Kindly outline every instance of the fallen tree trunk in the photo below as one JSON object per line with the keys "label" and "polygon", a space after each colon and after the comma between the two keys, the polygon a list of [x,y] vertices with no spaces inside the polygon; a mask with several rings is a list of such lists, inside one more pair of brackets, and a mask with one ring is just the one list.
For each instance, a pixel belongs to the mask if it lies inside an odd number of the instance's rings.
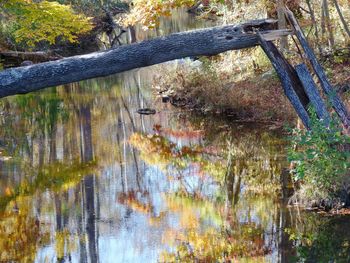
{"label": "fallen tree trunk", "polygon": [[274,30],[277,24],[275,20],[257,20],[236,26],[232,25],[172,34],[171,35],[103,51],[80,56],[76,56],[55,61],[24,67],[10,69],[0,72],[0,98],[3,97],[16,94],[22,94],[42,89],[48,87],[60,85],[92,78],[101,77],[133,69],[152,65],[176,59],[192,56],[215,55],[226,51],[252,47],[258,45],[258,38],[255,32],[258,31],[265,35],[265,39],[272,40],[290,34],[290,30]]}

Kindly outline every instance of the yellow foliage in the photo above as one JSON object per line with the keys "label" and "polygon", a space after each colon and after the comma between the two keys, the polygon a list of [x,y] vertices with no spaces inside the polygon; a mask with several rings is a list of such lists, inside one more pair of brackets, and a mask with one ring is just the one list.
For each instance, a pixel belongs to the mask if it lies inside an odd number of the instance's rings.
{"label": "yellow foliage", "polygon": [[59,259],[63,259],[65,255],[65,253],[70,254],[78,249],[78,236],[79,235],[70,233],[68,229],[64,229],[64,230],[56,232],[55,235],[56,244],[55,245],[55,249],[57,254],[57,258]]}
{"label": "yellow foliage", "polygon": [[29,215],[29,211],[28,202],[24,201],[19,203],[23,204],[18,211],[10,210],[0,214],[0,262],[34,262],[38,243],[43,240],[40,231],[40,225],[37,219]]}
{"label": "yellow foliage", "polygon": [[3,8],[8,14],[13,24],[12,34],[16,42],[25,44],[31,47],[40,42],[46,41],[50,44],[55,44],[59,37],[72,43],[76,42],[78,35],[86,33],[92,29],[91,19],[79,14],[75,14],[70,6],[66,5],[62,5],[57,2],[42,1],[40,2],[33,2],[30,0],[0,0],[0,9]]}
{"label": "yellow foliage", "polygon": [[171,10],[175,8],[187,6],[188,7],[193,5],[197,2],[193,0],[165,0],[161,1],[157,0],[134,0],[132,3],[132,8],[129,14],[125,16],[122,22],[125,26],[140,24],[142,25],[144,30],[156,27],[159,22],[159,18],[162,16],[171,16]]}
{"label": "yellow foliage", "polygon": [[97,165],[96,161],[86,162],[88,163],[82,163],[75,161],[70,165],[59,163],[54,163],[50,165],[45,166],[39,170],[35,169],[25,166],[23,167],[27,172],[29,179],[23,179],[18,187],[13,189],[9,188],[5,190],[5,196],[0,196],[0,213],[8,206],[10,202],[24,196],[30,196],[41,190],[42,191],[45,189],[50,189],[53,191],[63,191],[67,190],[75,185],[80,182],[81,178],[88,174],[94,173]]}
{"label": "yellow foliage", "polygon": [[[163,243],[171,247],[176,247],[175,251],[170,252],[165,250],[160,254],[159,262],[248,262],[265,262],[265,256],[269,253],[269,249],[265,245],[260,226],[253,223],[244,223],[237,221],[233,217],[231,222],[227,221],[227,216],[212,207],[209,210],[210,214],[206,215],[198,210],[198,203],[189,203],[189,199],[167,195],[162,197],[164,197],[170,211],[175,212],[179,212],[179,229],[170,229],[165,232],[162,239]],[[202,228],[203,220],[213,223]],[[203,206],[212,205],[214,204],[204,201]],[[216,224],[213,220],[216,217],[220,219]]]}

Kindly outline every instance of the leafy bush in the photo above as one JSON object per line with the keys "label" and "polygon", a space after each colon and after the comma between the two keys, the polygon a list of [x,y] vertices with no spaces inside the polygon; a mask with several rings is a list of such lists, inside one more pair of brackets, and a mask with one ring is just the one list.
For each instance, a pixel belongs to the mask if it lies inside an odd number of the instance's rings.
{"label": "leafy bush", "polygon": [[92,25],[90,19],[82,15],[75,14],[70,5],[62,5],[57,2],[41,1],[40,2],[20,0],[10,0],[8,1],[0,0],[0,10],[5,14],[2,20],[6,20],[6,27],[1,29],[12,38],[16,44],[21,44],[29,47],[33,47],[40,42],[44,41],[53,44],[59,39],[65,40],[73,43],[77,41],[78,35],[86,33],[92,29]]}
{"label": "leafy bush", "polygon": [[333,117],[328,127],[323,120],[318,120],[313,110],[311,116],[311,130],[306,130],[294,129],[291,138],[291,145],[288,150],[288,160],[294,163],[294,167],[291,171],[294,176],[295,181],[300,182],[301,186],[299,193],[302,199],[318,200],[331,199],[337,197],[338,192],[347,185],[350,165],[350,153],[348,147],[350,143],[350,137],[342,133],[342,128],[336,116]]}

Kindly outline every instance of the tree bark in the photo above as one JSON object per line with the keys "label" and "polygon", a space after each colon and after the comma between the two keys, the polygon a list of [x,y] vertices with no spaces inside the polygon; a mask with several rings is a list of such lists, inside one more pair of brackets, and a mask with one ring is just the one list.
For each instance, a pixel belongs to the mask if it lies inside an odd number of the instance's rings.
{"label": "tree bark", "polygon": [[307,67],[304,63],[303,63],[296,66],[295,69],[303,85],[305,91],[307,95],[310,100],[311,104],[314,108],[318,117],[323,120],[326,126],[328,126],[331,118],[327,110],[327,107],[321,96],[315,83]]}
{"label": "tree bark", "polygon": [[45,88],[83,80],[92,78],[101,77],[133,69],[157,64],[168,61],[192,56],[215,55],[226,51],[252,47],[258,45],[258,38],[255,32],[258,30],[270,40],[271,40],[290,34],[291,30],[278,30],[270,31],[278,26],[276,20],[256,20],[236,26],[224,26],[172,34],[171,35],[103,51],[80,56],[76,56],[55,61],[24,67],[9,69],[0,72],[0,98],[11,95],[27,93]]}
{"label": "tree bark", "polygon": [[307,110],[309,102],[310,102],[297,75],[296,71],[294,69],[283,56],[282,54],[271,41],[266,41],[263,36],[259,35],[260,44],[265,53],[270,60],[282,84],[283,89],[285,94],[293,106],[299,117],[303,123],[306,128],[310,128],[310,119]]}
{"label": "tree bark", "polygon": [[312,21],[313,24],[315,28],[316,45],[318,49],[320,54],[322,54],[322,51],[321,44],[319,36],[318,27],[316,20],[314,11],[311,4],[310,0],[306,0]]}
{"label": "tree bark", "polygon": [[[285,5],[284,0],[277,0],[277,6],[278,24],[278,28],[280,29],[284,29],[287,27],[286,22],[285,14],[284,13],[284,9],[283,9]],[[287,50],[288,48],[288,38],[286,37],[282,37],[280,42],[281,48]]]}
{"label": "tree bark", "polygon": [[350,30],[348,25],[344,17],[337,0],[333,0],[333,2],[335,6],[342,23],[343,26],[349,38],[350,38]]}
{"label": "tree bark", "polygon": [[333,30],[331,23],[329,11],[329,7],[328,2],[327,0],[323,0],[322,3],[322,9],[324,14],[325,22],[329,35],[329,46],[332,50],[334,48],[335,44],[335,42]]}

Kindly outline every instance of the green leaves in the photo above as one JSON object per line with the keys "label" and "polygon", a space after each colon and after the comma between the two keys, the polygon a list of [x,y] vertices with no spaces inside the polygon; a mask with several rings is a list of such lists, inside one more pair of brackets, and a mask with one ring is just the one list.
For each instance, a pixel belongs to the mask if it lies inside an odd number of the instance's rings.
{"label": "green leaves", "polygon": [[[308,184],[310,189],[317,190],[330,197],[340,188],[344,180],[344,176],[349,173],[350,165],[350,151],[341,148],[345,145],[350,144],[350,137],[346,135],[342,134],[342,128],[336,116],[333,116],[332,120],[328,128],[324,121],[318,119],[314,110],[311,110],[311,130],[303,130],[295,129],[290,137],[291,144],[288,150],[288,160],[296,165],[292,171],[295,181],[301,181],[305,184]],[[315,193],[309,193],[311,196]]]}

